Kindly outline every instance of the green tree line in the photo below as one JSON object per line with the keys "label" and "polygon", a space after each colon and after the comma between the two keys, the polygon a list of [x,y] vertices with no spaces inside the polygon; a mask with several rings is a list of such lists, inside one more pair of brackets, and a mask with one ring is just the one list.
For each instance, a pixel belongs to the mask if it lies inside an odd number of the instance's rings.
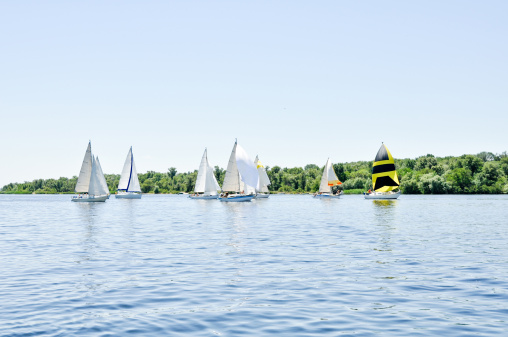
{"label": "green tree line", "polygon": [[[491,194],[508,193],[508,156],[506,151],[500,154],[495,154],[488,152],[482,152],[476,155],[463,155],[459,157],[436,157],[430,154],[413,159],[394,159],[403,194]],[[312,163],[304,167],[284,168],[277,166],[267,167],[267,173],[271,182],[269,190],[273,192],[298,193],[313,193],[318,190],[323,168]],[[151,171],[138,175],[142,193],[169,193],[192,192],[196,181],[197,171],[180,173],[173,167],[163,173]],[[360,161],[348,163],[340,163],[334,164],[334,169],[339,179],[343,184],[338,187],[348,193],[360,193],[372,188],[371,173],[373,161]],[[0,193],[17,193],[21,194],[36,193],[73,193],[77,179],[76,175],[72,178],[46,179],[37,179],[31,182],[13,183],[3,186]],[[105,174],[106,180],[111,193],[115,193],[121,175],[115,174]],[[224,180],[225,170],[215,165],[214,172],[220,186]]]}

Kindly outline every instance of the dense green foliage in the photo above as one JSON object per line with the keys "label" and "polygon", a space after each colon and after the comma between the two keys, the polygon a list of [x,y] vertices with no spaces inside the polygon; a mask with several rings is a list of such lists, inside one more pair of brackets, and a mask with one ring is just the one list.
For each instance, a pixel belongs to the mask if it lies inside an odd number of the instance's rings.
{"label": "dense green foliage", "polygon": [[[481,194],[508,193],[508,156],[506,152],[497,155],[487,152],[483,152],[476,155],[465,155],[458,157],[437,158],[430,154],[414,159],[394,159],[403,194],[453,194],[474,193]],[[272,192],[301,193],[313,193],[318,190],[323,168],[313,164],[309,164],[304,167],[282,168],[278,166],[267,168],[267,172],[272,184],[268,187]],[[175,168],[170,168],[166,173],[160,173],[151,171],[138,175],[142,192],[147,193],[167,193],[192,192],[197,176],[197,171],[184,173],[178,173]],[[362,161],[358,162],[333,164],[338,177],[343,183],[339,188],[344,189],[346,193],[360,193],[372,187],[371,174],[372,162]],[[1,193],[73,193],[77,177],[70,178],[48,179],[38,179],[31,182],[19,183],[10,183],[2,188]],[[105,175],[111,193],[115,193],[121,175],[113,175]],[[226,170],[215,166],[215,174],[220,185],[222,185]]]}

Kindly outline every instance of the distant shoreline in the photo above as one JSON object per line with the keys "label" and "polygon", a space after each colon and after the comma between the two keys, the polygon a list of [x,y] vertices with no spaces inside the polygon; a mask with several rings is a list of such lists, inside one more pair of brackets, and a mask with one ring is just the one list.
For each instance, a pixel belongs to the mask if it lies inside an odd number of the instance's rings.
{"label": "distant shoreline", "polygon": [[[495,154],[488,152],[482,152],[475,155],[464,155],[457,157],[435,157],[430,154],[413,159],[394,159],[397,174],[402,194],[503,194],[508,193],[508,154],[506,151],[500,154]],[[283,168],[279,166],[266,167],[266,171],[271,183],[268,187],[272,194],[282,193],[291,194],[314,194],[319,188],[323,167],[313,164],[309,164],[304,167]],[[189,172],[177,172],[176,168],[172,167],[166,172],[149,171],[138,175],[141,191],[146,194],[166,194],[193,193],[198,171]],[[332,164],[338,179],[343,183],[337,187],[333,187],[334,191],[343,190],[345,194],[361,194],[372,188],[372,161],[359,161],[355,162]],[[77,176],[71,178],[47,179],[37,179],[30,182],[6,184],[0,191],[1,194],[74,194]],[[105,174],[107,186],[111,194],[116,193],[121,175],[116,174]],[[214,175],[221,186],[226,173],[225,169],[215,166]]]}

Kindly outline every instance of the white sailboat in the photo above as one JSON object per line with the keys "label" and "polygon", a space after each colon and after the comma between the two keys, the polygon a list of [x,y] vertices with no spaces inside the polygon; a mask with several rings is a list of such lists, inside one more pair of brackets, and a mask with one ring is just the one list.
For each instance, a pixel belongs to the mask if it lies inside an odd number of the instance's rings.
{"label": "white sailboat", "polygon": [[268,187],[271,183],[269,178],[264,167],[260,161],[259,160],[258,156],[256,156],[256,158],[254,162],[257,168],[259,176],[259,189],[258,187],[256,198],[268,198],[270,194]]}
{"label": "white sailboat", "polygon": [[104,179],[103,174],[99,171],[96,160],[92,155],[91,148],[91,142],[89,142],[82,165],[76,186],[75,191],[80,194],[70,199],[74,202],[104,202],[108,196],[106,191],[101,183],[101,179]]}
{"label": "white sailboat", "polygon": [[189,198],[196,199],[217,199],[219,194],[216,192],[221,190],[219,185],[214,174],[213,170],[209,164],[207,157],[207,150],[206,147],[199,168],[194,190],[194,194],[189,195]]}
{"label": "white sailboat", "polygon": [[324,168],[319,190],[314,196],[316,198],[340,198],[341,193],[338,190],[336,194],[332,193],[331,187],[342,184],[337,177],[333,168],[333,164],[331,162],[329,157]]}
{"label": "white sailboat", "polygon": [[138,177],[133,157],[132,146],[131,146],[125,161],[124,164],[119,183],[115,197],[118,199],[141,199],[142,194]]}
{"label": "white sailboat", "polygon": [[230,157],[222,189],[224,193],[220,195],[219,200],[225,202],[238,202],[251,201],[255,196],[255,189],[258,185],[259,181],[259,175],[253,161],[249,157],[245,151],[235,142],[234,146]]}
{"label": "white sailboat", "polygon": [[101,184],[104,189],[107,193],[107,197],[109,200],[110,195],[109,188],[107,184],[106,180],[101,167],[98,156],[95,157],[95,158],[99,175]]}

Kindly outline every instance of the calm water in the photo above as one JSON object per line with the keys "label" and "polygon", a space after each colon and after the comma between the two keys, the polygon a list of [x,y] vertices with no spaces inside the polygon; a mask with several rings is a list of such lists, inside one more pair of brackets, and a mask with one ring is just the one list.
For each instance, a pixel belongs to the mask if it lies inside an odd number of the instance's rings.
{"label": "calm water", "polygon": [[198,201],[175,195],[146,195],[140,200],[111,200],[97,204],[77,204],[70,201],[71,196],[0,196],[0,335],[5,336],[308,336],[479,336],[508,335],[508,196],[402,196],[398,201],[367,201],[358,196],[346,196],[339,200],[315,200],[310,196],[277,195],[250,203],[221,203],[217,201]]}

